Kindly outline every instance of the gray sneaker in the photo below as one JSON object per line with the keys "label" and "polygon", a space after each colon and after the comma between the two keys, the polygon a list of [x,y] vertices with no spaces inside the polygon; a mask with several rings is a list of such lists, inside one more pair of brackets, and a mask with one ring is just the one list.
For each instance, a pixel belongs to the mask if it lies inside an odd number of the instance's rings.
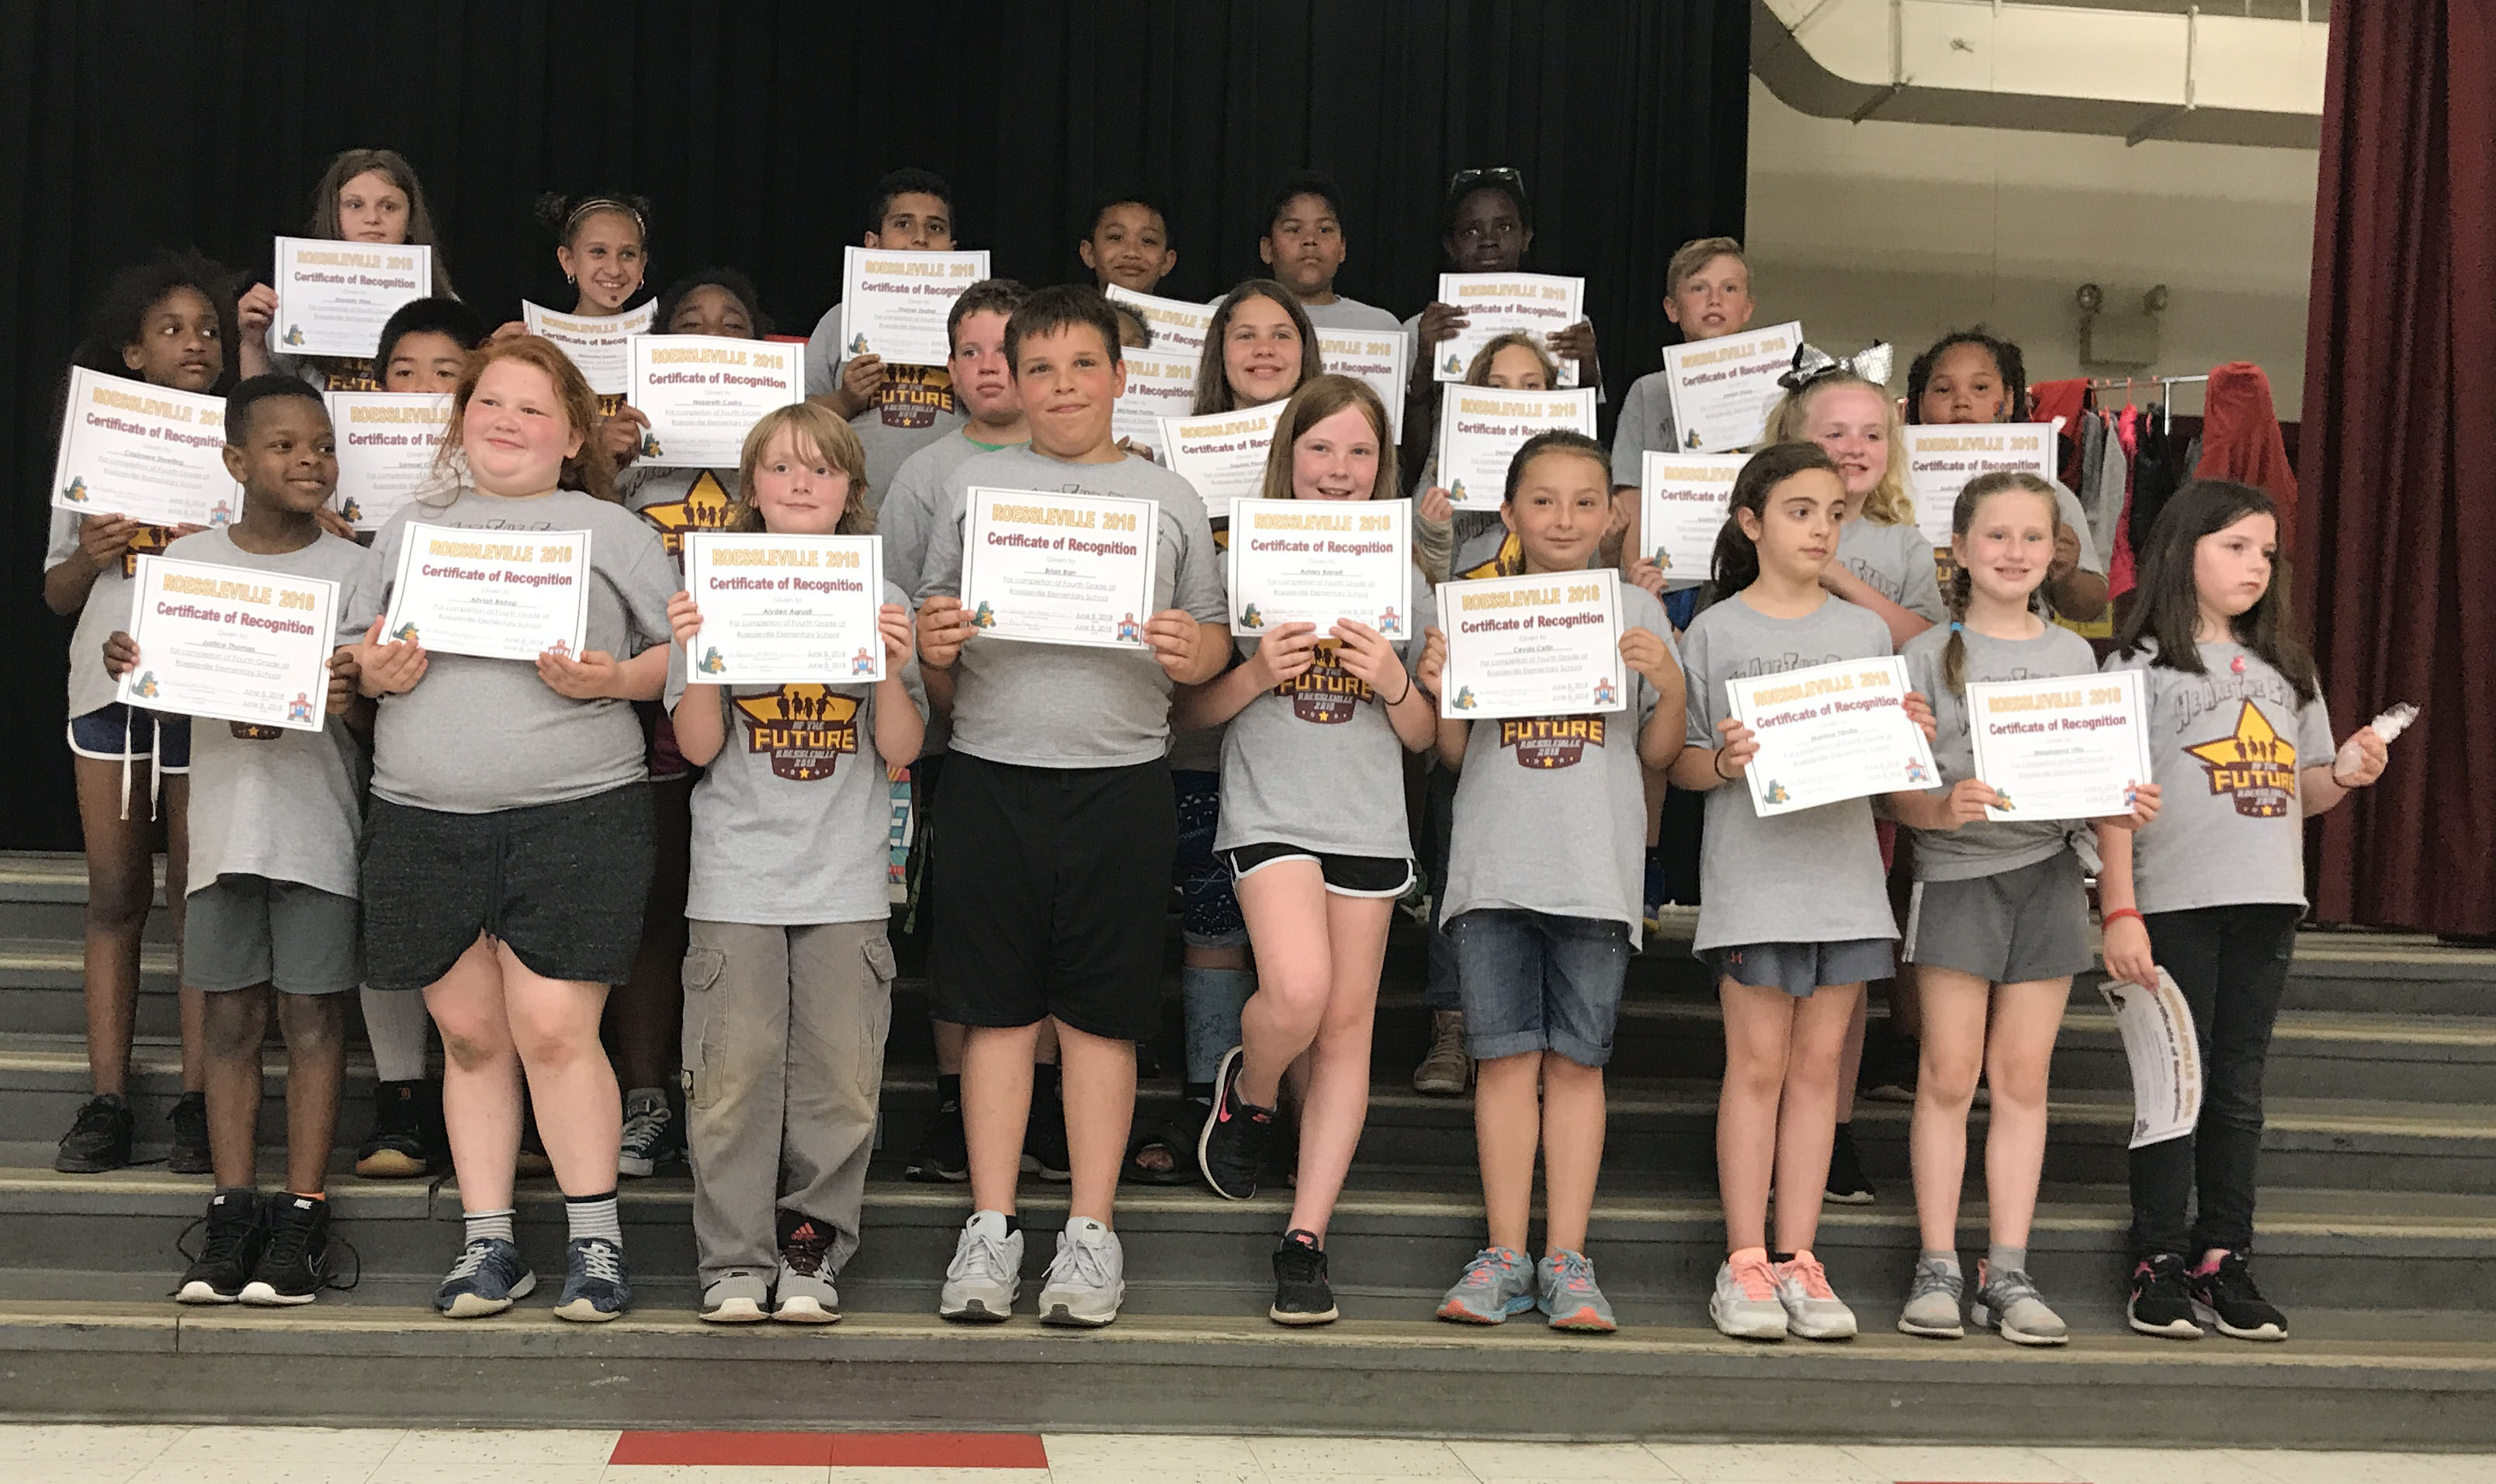
{"label": "gray sneaker", "polygon": [[1798,1338],[1817,1341],[1850,1340],[1857,1334],[1857,1322],[1850,1308],[1837,1298],[1827,1282],[1825,1268],[1808,1251],[1796,1252],[1792,1260],[1771,1265],[1776,1279],[1776,1297],[1786,1312],[1789,1333]]}
{"label": "gray sneaker", "polygon": [[968,1322],[1002,1322],[1010,1317],[1019,1287],[1019,1277],[1024,1255],[1024,1235],[1019,1230],[1008,1232],[1003,1213],[980,1210],[966,1222],[940,1296],[939,1317]]}
{"label": "gray sneaker", "polygon": [[1916,1265],[1907,1303],[1897,1322],[1897,1330],[1907,1335],[1938,1339],[1961,1339],[1965,1333],[1960,1311],[1965,1283],[1957,1267],[1920,1258]]}
{"label": "gray sneaker", "polygon": [[1710,1316],[1719,1331],[1730,1338],[1782,1342],[1790,1332],[1787,1312],[1779,1300],[1774,1267],[1762,1256],[1741,1255],[1738,1262],[1732,1257],[1720,1266],[1709,1301]]}
{"label": "gray sneaker", "polygon": [[2066,1324],[2042,1299],[2035,1284],[2024,1271],[2007,1270],[1998,1274],[1983,1271],[1971,1315],[1980,1327],[1996,1330],[2004,1339],[2022,1345],[2053,1346],[2068,1344],[2069,1335]]}
{"label": "gray sneaker", "polygon": [[760,1323],[766,1318],[765,1306],[770,1302],[770,1290],[765,1276],[756,1272],[733,1272],[704,1288],[699,1318],[711,1323]]}
{"label": "gray sneaker", "polygon": [[1562,1250],[1537,1263],[1537,1305],[1547,1317],[1549,1328],[1585,1333],[1613,1333],[1618,1326],[1610,1305],[1595,1281],[1592,1263],[1580,1252]]}
{"label": "gray sneaker", "polygon": [[791,1323],[827,1324],[839,1321],[838,1296],[831,1275],[825,1271],[833,1238],[812,1219],[804,1219],[781,1241],[771,1319]]}
{"label": "gray sneaker", "polygon": [[1537,1306],[1535,1268],[1522,1254],[1513,1248],[1495,1247],[1480,1251],[1443,1299],[1436,1316],[1460,1323],[1499,1324]]}
{"label": "gray sneaker", "polygon": [[1123,1253],[1118,1238],[1108,1226],[1092,1219],[1073,1218],[1059,1237],[1057,1252],[1046,1273],[1039,1303],[1041,1323],[1096,1329],[1116,1320],[1123,1296]]}

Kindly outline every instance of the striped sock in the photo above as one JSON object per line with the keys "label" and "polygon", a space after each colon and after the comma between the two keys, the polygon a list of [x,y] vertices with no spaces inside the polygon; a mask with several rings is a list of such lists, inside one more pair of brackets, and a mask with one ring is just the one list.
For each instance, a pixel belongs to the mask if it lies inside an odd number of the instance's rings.
{"label": "striped sock", "polygon": [[569,1239],[575,1241],[586,1238],[601,1238],[621,1248],[622,1237],[616,1192],[611,1189],[602,1194],[583,1196],[565,1196],[565,1205]]}
{"label": "striped sock", "polygon": [[514,1223],[515,1213],[511,1207],[499,1210],[466,1213],[464,1217],[465,1241],[472,1242],[484,1238],[495,1238],[512,1242],[515,1238]]}

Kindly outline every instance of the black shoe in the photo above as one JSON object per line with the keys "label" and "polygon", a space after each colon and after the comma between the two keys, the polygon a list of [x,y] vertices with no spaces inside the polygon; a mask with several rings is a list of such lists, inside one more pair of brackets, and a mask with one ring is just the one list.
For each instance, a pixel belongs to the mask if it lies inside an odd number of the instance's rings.
{"label": "black shoe", "polygon": [[663,1167],[684,1162],[686,1156],[685,1118],[667,1089],[644,1089],[630,1096],[625,1106],[618,1160],[618,1175],[631,1178],[647,1178]]}
{"label": "black shoe", "polygon": [[1043,1094],[1036,1089],[1028,1115],[1021,1169],[1051,1183],[1064,1183],[1071,1179],[1070,1157],[1063,1106],[1059,1098]]}
{"label": "black shoe", "polygon": [[1268,1314],[1273,1321],[1290,1326],[1308,1326],[1328,1323],[1338,1318],[1338,1311],[1328,1283],[1326,1255],[1311,1232],[1295,1230],[1287,1233],[1272,1257],[1277,1293]]}
{"label": "black shoe", "polygon": [[1274,1110],[1246,1103],[1237,1094],[1237,1081],[1243,1066],[1243,1048],[1234,1046],[1226,1053],[1216,1072],[1216,1098],[1205,1119],[1198,1143],[1199,1164],[1210,1189],[1226,1199],[1246,1200],[1256,1193],[1258,1177],[1265,1161],[1275,1134]]}
{"label": "black shoe", "polygon": [[73,1127],[61,1139],[53,1167],[64,1173],[97,1173],[127,1166],[131,1162],[134,1116],[126,1098],[117,1094],[102,1094],[91,1098],[79,1109]]}
{"label": "black shoe", "polygon": [[2167,1338],[2199,1340],[2203,1333],[2192,1310],[2192,1283],[2180,1254],[2161,1253],[2139,1260],[2134,1271],[2127,1310],[2129,1327],[2139,1333]]}
{"label": "black shoe", "polygon": [[240,1291],[240,1302],[253,1306],[283,1307],[311,1304],[323,1288],[331,1286],[329,1215],[328,1201],[290,1193],[277,1193],[266,1202],[266,1240],[248,1283]]}
{"label": "black shoe", "polygon": [[204,1225],[205,1239],[197,1254],[183,1253],[191,1259],[174,1293],[175,1301],[186,1304],[235,1304],[256,1271],[267,1237],[265,1212],[257,1191],[230,1188],[213,1193],[203,1218],[183,1233],[183,1243]]}
{"label": "black shoe", "polygon": [[188,1092],[178,1098],[170,1115],[171,1138],[167,1165],[169,1172],[179,1174],[208,1174],[213,1172],[213,1161],[209,1145],[206,1108],[203,1092]]}
{"label": "black shoe", "polygon": [[386,1081],[375,1084],[372,1132],[359,1149],[354,1173],[366,1179],[409,1179],[424,1176],[434,1164],[433,1153],[426,1136],[428,1117],[437,1124],[440,1117],[440,1084],[429,1081]]}
{"label": "black shoe", "polygon": [[921,1183],[961,1183],[969,1179],[966,1136],[959,1102],[943,1103],[931,1114],[905,1167],[905,1178]]}
{"label": "black shoe", "polygon": [[1886,1021],[1874,1022],[1875,1032],[1867,1035],[1859,1080],[1864,1099],[1911,1105],[1916,1101],[1920,1061],[1919,1040],[1896,1031]]}
{"label": "black shoe", "polygon": [[1845,1205],[1864,1205],[1874,1202],[1875,1193],[1863,1172],[1852,1133],[1851,1123],[1838,1123],[1835,1128],[1825,1197],[1828,1202]]}
{"label": "black shoe", "polygon": [[2198,1269],[2189,1275],[2190,1296],[2214,1314],[2219,1332],[2232,1338],[2254,1341],[2284,1341],[2287,1337],[2287,1319],[2282,1312],[2263,1298],[2254,1282],[2242,1254],[2231,1252],[2224,1254],[2215,1270]]}

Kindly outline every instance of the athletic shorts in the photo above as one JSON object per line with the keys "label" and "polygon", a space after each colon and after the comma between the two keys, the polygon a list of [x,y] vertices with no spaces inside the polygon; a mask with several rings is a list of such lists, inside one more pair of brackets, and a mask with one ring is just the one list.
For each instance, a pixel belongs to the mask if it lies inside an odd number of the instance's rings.
{"label": "athletic shorts", "polygon": [[1907,962],[1967,973],[1992,983],[2021,983],[2069,977],[2095,966],[2084,881],[2076,855],[2065,849],[2047,859],[1988,877],[1918,882],[1913,886],[1902,956]]}
{"label": "athletic shorts", "polygon": [[229,992],[265,984],[291,995],[327,995],[354,988],[360,983],[359,957],[359,904],[356,899],[299,882],[230,873],[188,893],[182,950],[183,983],[208,993]]}
{"label": "athletic shorts", "polygon": [[1329,894],[1372,898],[1400,898],[1416,880],[1410,859],[1361,856],[1323,852],[1294,845],[1275,843],[1254,843],[1220,852],[1235,881],[1243,881],[1257,870],[1279,861],[1296,859],[1314,861],[1320,866],[1326,889]]}
{"label": "athletic shorts", "polygon": [[636,783],[577,799],[489,813],[458,814],[371,800],[362,842],[360,874],[368,983],[381,990],[420,990],[443,977],[483,933],[501,941],[531,973],[554,979],[612,985],[627,978],[640,940],[655,857],[653,802],[647,784]]}
{"label": "athletic shorts", "polygon": [[111,762],[152,762],[165,774],[184,774],[189,770],[192,718],[186,716],[137,710],[119,702],[114,702],[69,721],[67,727],[68,744],[77,756]]}
{"label": "athletic shorts", "polygon": [[1731,945],[1695,950],[1695,955],[1721,976],[1751,987],[1776,988],[1796,999],[1807,999],[1820,987],[1854,984],[1892,976],[1895,964],[1894,942],[1888,939],[1866,939],[1818,943],[1775,943]]}
{"label": "athletic shorts", "polygon": [[1182,897],[1181,937],[1187,947],[1227,948],[1246,945],[1249,936],[1234,893],[1232,874],[1213,849],[1219,826],[1219,773],[1200,770],[1173,770],[1170,775],[1178,824],[1175,869]]}
{"label": "athletic shorts", "polygon": [[1609,1060],[1627,968],[1633,954],[1628,923],[1502,908],[1482,908],[1464,912],[1443,925],[1454,950],[1468,1054],[1481,1061],[1549,1050],[1582,1067],[1601,1067]]}

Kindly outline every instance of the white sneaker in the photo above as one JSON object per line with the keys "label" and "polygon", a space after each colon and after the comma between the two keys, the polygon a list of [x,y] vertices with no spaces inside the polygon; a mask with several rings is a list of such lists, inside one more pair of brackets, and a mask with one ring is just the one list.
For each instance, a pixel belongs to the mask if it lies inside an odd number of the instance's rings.
{"label": "white sneaker", "polygon": [[766,1318],[765,1307],[770,1300],[770,1289],[765,1280],[758,1274],[733,1273],[712,1283],[704,1292],[700,1316],[703,1321],[714,1323],[759,1323]]}
{"label": "white sneaker", "polygon": [[1116,1234],[1097,1220],[1071,1218],[1059,1238],[1056,1255],[1047,1272],[1039,1302],[1041,1321],[1045,1324],[1101,1328],[1117,1318],[1124,1289],[1122,1249]]}
{"label": "white sneaker", "polygon": [[1807,1340],[1827,1341],[1853,1339],[1857,1333],[1856,1319],[1850,1309],[1834,1295],[1827,1282],[1824,1266],[1807,1251],[1798,1252],[1792,1261],[1773,1265],[1776,1297],[1786,1313],[1788,1332]]}
{"label": "white sneaker", "polygon": [[1788,1334],[1787,1310],[1779,1301],[1773,1271],[1763,1256],[1743,1256],[1739,1262],[1730,1259],[1720,1266],[1709,1304],[1710,1315],[1721,1333],[1732,1338],[1781,1342]]}
{"label": "white sneaker", "polygon": [[1024,1235],[1018,1230],[1008,1232],[1003,1213],[980,1210],[966,1222],[940,1296],[939,1317],[969,1322],[1003,1322],[1011,1316],[1019,1286],[1019,1277],[1024,1255]]}

